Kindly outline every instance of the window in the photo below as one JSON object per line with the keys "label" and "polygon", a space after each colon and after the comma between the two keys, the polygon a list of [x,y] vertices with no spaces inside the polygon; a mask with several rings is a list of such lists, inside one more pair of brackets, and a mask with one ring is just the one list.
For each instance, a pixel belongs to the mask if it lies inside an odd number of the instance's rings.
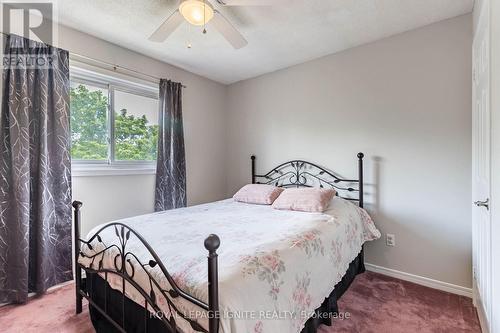
{"label": "window", "polygon": [[97,86],[76,81],[72,81],[70,91],[71,139],[72,144],[71,151],[72,159],[77,160],[108,161],[108,110],[109,100],[107,88]]}
{"label": "window", "polygon": [[[158,128],[158,100],[154,98],[139,95],[125,91],[115,90],[114,96],[115,96],[114,104],[115,108],[114,117],[115,159],[127,161],[155,161],[157,152]],[[146,112],[148,111],[157,111],[155,112]]]}
{"label": "window", "polygon": [[70,93],[71,127],[71,136],[72,144],[71,153],[74,169],[78,171],[87,170],[90,175],[96,171],[109,170],[104,173],[121,173],[136,170],[143,171],[154,170],[157,152],[158,128],[158,97],[157,88],[146,85],[87,71],[72,69]]}

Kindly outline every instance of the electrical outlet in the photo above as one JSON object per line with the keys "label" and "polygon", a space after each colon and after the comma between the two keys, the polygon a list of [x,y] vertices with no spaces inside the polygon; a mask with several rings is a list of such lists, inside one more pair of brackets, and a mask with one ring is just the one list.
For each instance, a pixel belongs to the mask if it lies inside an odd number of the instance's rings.
{"label": "electrical outlet", "polygon": [[386,245],[389,246],[395,246],[396,244],[396,238],[394,234],[386,234]]}

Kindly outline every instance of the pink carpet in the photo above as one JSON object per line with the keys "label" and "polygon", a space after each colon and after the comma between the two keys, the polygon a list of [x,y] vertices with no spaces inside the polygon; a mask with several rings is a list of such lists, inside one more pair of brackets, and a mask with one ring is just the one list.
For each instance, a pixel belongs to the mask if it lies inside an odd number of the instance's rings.
{"label": "pink carpet", "polygon": [[[399,333],[416,332],[420,333],[443,332],[457,333],[464,332],[480,332],[477,315],[470,299],[417,285],[370,272],[358,276],[352,285],[339,303],[339,310],[345,314],[349,313],[349,319],[337,320],[332,327],[322,326],[319,333],[350,332],[370,332]],[[82,314],[74,315],[74,292],[73,285],[67,285],[39,297],[31,299],[26,305],[8,305],[0,308],[0,332],[34,332],[40,333],[49,332],[62,332],[66,333],[81,332],[93,332],[86,304]]]}

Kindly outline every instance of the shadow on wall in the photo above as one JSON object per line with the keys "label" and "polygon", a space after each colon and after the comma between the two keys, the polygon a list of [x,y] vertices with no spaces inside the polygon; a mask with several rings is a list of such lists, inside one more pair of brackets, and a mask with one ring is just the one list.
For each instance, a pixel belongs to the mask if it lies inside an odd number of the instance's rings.
{"label": "shadow on wall", "polygon": [[[390,249],[385,246],[385,236],[388,230],[394,230],[398,220],[393,219],[387,214],[382,211],[380,186],[382,170],[385,159],[380,156],[372,156],[371,159],[372,179],[372,183],[365,183],[365,191],[364,195],[370,199],[366,201],[364,208],[368,211],[376,226],[380,231],[382,235],[380,239],[366,243],[368,261],[366,262],[373,263],[370,258],[377,258],[376,265],[387,266],[391,266],[386,255]],[[370,253],[377,253],[371,256]]]}
{"label": "shadow on wall", "polygon": [[372,176],[373,182],[374,183],[370,184],[373,191],[371,195],[373,200],[371,210],[373,210],[377,214],[380,210],[380,173],[381,165],[383,162],[383,158],[379,156],[373,156],[372,159]]}
{"label": "shadow on wall", "polygon": [[365,204],[364,207],[368,212],[372,218],[376,226],[380,231],[382,235],[380,239],[373,242],[369,242],[366,246],[369,252],[374,245],[370,243],[383,243],[384,233],[385,235],[384,226],[385,223],[378,223],[376,222],[386,221],[384,222],[390,221],[389,224],[393,222],[387,219],[381,211],[380,196],[380,186],[381,168],[384,161],[383,157],[379,156],[372,156],[372,165],[371,163],[372,171],[372,182],[363,184],[365,189],[364,194],[365,198],[369,197],[369,200],[365,200]]}
{"label": "shadow on wall", "polygon": [[[371,215],[373,214],[378,215],[380,211],[380,173],[381,165],[383,162],[383,158],[379,156],[374,156],[371,158],[372,162],[372,179],[373,179],[371,183],[364,182],[364,191],[365,203],[364,207]],[[367,197],[370,200],[366,200]]]}

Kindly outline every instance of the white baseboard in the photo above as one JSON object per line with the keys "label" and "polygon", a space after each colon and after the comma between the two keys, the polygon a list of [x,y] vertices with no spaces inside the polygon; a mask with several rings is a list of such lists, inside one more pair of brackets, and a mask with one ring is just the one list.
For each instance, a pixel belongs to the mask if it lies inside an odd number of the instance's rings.
{"label": "white baseboard", "polygon": [[[67,285],[74,283],[74,280],[70,280],[54,286],[48,288],[46,292],[50,293],[51,292],[56,290]],[[30,299],[36,296],[37,294],[32,292],[28,294],[28,299]],[[12,304],[14,303],[0,303],[0,307]]]}
{"label": "white baseboard", "polygon": [[447,292],[460,295],[467,297],[472,298],[473,294],[471,288],[467,288],[462,286],[456,285],[441,281],[408,273],[388,268],[368,263],[364,263],[367,270],[414,283],[435,289],[441,290]]}

